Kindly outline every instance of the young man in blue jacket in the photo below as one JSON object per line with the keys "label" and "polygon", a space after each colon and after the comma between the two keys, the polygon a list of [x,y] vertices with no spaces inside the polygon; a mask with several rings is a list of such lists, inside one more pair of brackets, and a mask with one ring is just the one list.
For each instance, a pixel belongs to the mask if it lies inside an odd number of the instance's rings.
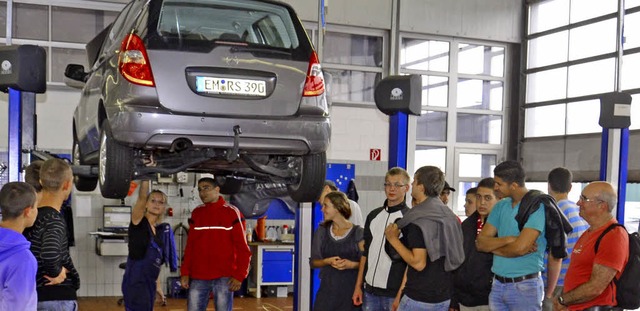
{"label": "young man in blue jacket", "polygon": [[38,214],[35,188],[24,182],[11,182],[4,185],[0,191],[0,206],[2,217],[0,224],[0,311],[29,310],[37,310],[37,297],[35,277],[37,270],[37,262],[30,250],[30,244],[22,234],[24,229],[33,225]]}

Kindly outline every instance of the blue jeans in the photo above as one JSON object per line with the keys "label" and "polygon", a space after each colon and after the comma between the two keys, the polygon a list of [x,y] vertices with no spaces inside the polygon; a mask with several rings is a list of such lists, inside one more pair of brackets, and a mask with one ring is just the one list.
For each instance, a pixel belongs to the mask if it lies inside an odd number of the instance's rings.
{"label": "blue jeans", "polygon": [[530,279],[514,283],[502,283],[494,278],[491,291],[489,298],[489,306],[492,311],[506,311],[510,310],[527,311],[540,311],[542,307],[543,295],[543,282],[541,277]]}
{"label": "blue jeans", "polygon": [[412,299],[405,295],[402,296],[398,309],[400,311],[449,311],[450,299],[439,303],[430,303],[420,302]]}
{"label": "blue jeans", "polygon": [[369,293],[365,289],[364,293],[363,306],[363,311],[391,311],[393,303],[395,298],[393,297],[380,296]]}
{"label": "blue jeans", "polygon": [[77,301],[73,300],[59,300],[57,301],[44,301],[38,302],[37,307],[37,311],[78,311]]}
{"label": "blue jeans", "polygon": [[188,311],[205,311],[209,300],[210,293],[213,292],[214,296],[214,305],[216,311],[232,311],[233,301],[233,291],[230,291],[228,283],[229,279],[228,277],[225,277],[212,280],[202,280],[192,279],[190,280],[188,297]]}

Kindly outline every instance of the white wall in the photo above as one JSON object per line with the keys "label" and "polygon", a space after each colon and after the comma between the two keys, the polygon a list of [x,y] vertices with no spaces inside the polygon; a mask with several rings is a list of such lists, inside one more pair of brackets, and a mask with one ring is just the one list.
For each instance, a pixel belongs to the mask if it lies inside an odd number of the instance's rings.
{"label": "white wall", "polygon": [[522,35],[523,15],[523,1],[505,0],[458,0],[454,1],[440,0],[401,0],[400,5],[400,31],[406,31],[460,37],[498,41],[505,42],[520,43]]}
{"label": "white wall", "polygon": [[[516,43],[520,43],[522,35],[523,1],[505,0],[347,0],[323,0],[327,8],[325,19],[327,24],[336,24],[384,29],[391,29],[392,2],[398,1],[400,8],[400,30],[403,31],[498,41]],[[284,0],[295,8],[302,20],[314,22],[318,21],[318,8],[321,0]]]}
{"label": "white wall", "polygon": [[[41,150],[49,150],[68,151],[69,154],[72,147],[72,125],[73,113],[80,97],[80,91],[66,87],[58,88],[48,90],[45,94],[36,94],[37,131],[37,147]],[[0,149],[6,149],[8,145],[8,129],[6,125],[8,122],[8,97],[6,93],[1,93],[0,98],[0,129]]]}
{"label": "white wall", "polygon": [[368,161],[370,149],[382,149],[381,161],[388,161],[389,122],[389,118],[378,110],[373,108],[337,107],[333,106],[331,113],[332,131],[330,148],[327,154],[328,161],[337,160]]}

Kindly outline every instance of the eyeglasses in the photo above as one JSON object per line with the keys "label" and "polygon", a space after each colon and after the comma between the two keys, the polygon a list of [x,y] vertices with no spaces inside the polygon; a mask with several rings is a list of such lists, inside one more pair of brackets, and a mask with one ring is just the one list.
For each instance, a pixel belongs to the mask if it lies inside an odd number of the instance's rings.
{"label": "eyeglasses", "polygon": [[579,198],[581,201],[586,202],[603,202],[602,200],[598,199],[590,199],[586,197],[587,196],[581,194]]}
{"label": "eyeglasses", "polygon": [[390,188],[399,189],[406,186],[406,184],[402,184],[396,183],[393,184],[389,183],[384,183],[384,187],[386,188]]}

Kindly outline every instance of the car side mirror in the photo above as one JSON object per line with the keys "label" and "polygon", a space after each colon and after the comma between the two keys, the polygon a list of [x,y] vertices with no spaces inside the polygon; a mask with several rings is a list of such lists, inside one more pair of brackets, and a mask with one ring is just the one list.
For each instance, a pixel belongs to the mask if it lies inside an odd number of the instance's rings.
{"label": "car side mirror", "polygon": [[80,88],[84,87],[84,85],[88,77],[88,73],[84,72],[84,66],[77,64],[68,64],[65,70],[64,77],[65,84],[71,87],[76,88]]}

